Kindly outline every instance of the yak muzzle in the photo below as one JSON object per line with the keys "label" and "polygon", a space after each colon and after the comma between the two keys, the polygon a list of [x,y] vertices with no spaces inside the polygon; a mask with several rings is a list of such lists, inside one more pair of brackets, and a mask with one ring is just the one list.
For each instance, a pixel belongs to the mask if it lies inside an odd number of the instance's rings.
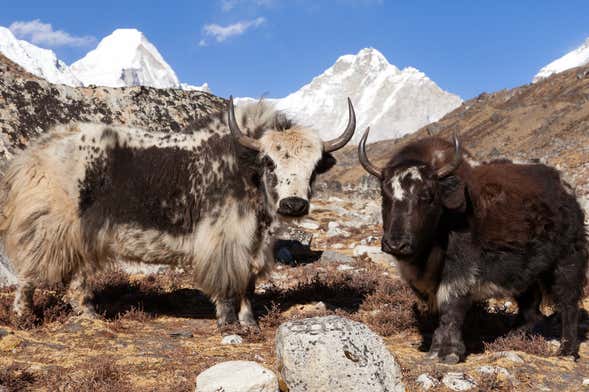
{"label": "yak muzzle", "polygon": [[383,238],[381,247],[383,252],[394,255],[403,256],[412,255],[413,251],[411,243],[408,239],[404,238],[395,239],[387,238]]}
{"label": "yak muzzle", "polygon": [[297,197],[288,197],[280,200],[279,204],[278,213],[282,215],[295,217],[299,217],[307,214],[309,210],[309,203],[307,200]]}

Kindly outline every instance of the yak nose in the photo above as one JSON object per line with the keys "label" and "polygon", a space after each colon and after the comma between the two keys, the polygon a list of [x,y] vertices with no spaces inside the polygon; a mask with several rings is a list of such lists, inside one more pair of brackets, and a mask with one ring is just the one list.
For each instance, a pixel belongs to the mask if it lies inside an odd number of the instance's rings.
{"label": "yak nose", "polygon": [[411,243],[408,239],[404,238],[395,239],[389,238],[383,238],[382,243],[382,251],[386,253],[400,255],[406,255],[411,254]]}
{"label": "yak nose", "polygon": [[309,203],[307,200],[297,197],[288,197],[281,200],[279,204],[278,213],[288,216],[296,216],[294,217],[302,216],[308,213],[309,207]]}

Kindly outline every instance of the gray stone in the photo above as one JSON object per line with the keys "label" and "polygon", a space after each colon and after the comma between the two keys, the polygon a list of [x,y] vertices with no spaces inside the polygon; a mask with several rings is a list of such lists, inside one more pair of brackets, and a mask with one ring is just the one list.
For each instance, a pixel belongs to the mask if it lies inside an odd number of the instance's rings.
{"label": "gray stone", "polygon": [[322,253],[320,260],[321,263],[350,263],[354,262],[354,258],[350,256],[336,252],[327,250]]}
{"label": "gray stone", "polygon": [[494,354],[495,359],[496,358],[504,358],[512,362],[517,363],[523,363],[524,361],[518,354],[512,351],[502,351]]}
{"label": "gray stone", "polygon": [[428,374],[427,373],[423,373],[417,377],[416,382],[424,390],[428,390],[435,387],[441,383],[439,381]]}
{"label": "gray stone", "polygon": [[222,338],[221,344],[224,345],[238,345],[243,343],[243,339],[241,336],[237,335],[227,335]]}
{"label": "gray stone", "polygon": [[217,364],[199,374],[196,379],[196,392],[279,392],[279,387],[277,377],[272,371],[255,362],[249,361],[230,361]]}
{"label": "gray stone", "polygon": [[307,391],[322,392],[344,391],[349,392],[382,391],[393,392],[405,390],[399,365],[385,346],[383,340],[365,325],[339,316],[325,316],[293,321],[282,324],[278,330],[276,338],[276,353],[283,380],[291,392]]}
{"label": "gray stone", "polygon": [[466,391],[471,389],[475,387],[476,385],[475,381],[467,375],[463,373],[459,372],[448,372],[442,379],[442,383],[448,388],[454,391]]}

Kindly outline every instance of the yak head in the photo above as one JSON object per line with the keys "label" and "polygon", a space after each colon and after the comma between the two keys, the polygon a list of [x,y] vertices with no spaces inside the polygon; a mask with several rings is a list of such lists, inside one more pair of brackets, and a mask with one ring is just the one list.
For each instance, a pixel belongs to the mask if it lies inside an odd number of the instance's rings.
{"label": "yak head", "polygon": [[[238,143],[247,150],[256,152],[256,181],[262,185],[266,194],[266,199],[274,211],[284,216],[293,217],[299,217],[308,214],[311,194],[311,187],[316,175],[327,171],[336,163],[331,153],[345,146],[353,136],[356,122],[354,110],[350,100],[348,98],[349,119],[347,127],[341,135],[334,140],[322,141],[317,132],[310,128],[298,126],[281,113],[273,110],[264,111],[264,107],[259,108],[261,112],[250,114],[259,119],[253,121],[253,126],[248,128],[248,135],[244,134],[239,127],[236,117],[232,98],[230,98],[228,113],[228,124],[232,134]],[[249,118],[244,118],[242,122],[247,124]]]}
{"label": "yak head", "polygon": [[[365,170],[379,179],[381,184],[383,229],[382,250],[401,259],[410,259],[418,256],[422,250],[426,250],[437,232],[441,216],[446,210],[455,212],[464,210],[466,205],[464,183],[453,174],[463,160],[458,138],[454,134],[454,148],[430,151],[421,158],[416,160],[415,154],[407,154],[407,159],[392,159],[390,164],[383,168],[378,168],[369,161],[366,154],[365,145],[369,130],[367,129],[361,140],[358,148],[359,158]],[[436,142],[448,143],[437,138]]]}

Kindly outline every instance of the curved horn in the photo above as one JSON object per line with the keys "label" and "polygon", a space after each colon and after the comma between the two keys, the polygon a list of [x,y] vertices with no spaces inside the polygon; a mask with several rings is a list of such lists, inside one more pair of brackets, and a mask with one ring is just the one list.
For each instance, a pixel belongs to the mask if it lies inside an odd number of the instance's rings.
{"label": "curved horn", "polygon": [[251,137],[244,135],[241,131],[237,123],[235,116],[235,112],[233,98],[234,97],[230,96],[228,107],[228,124],[231,132],[233,136],[241,145],[245,147],[256,151],[260,151],[261,147],[259,141]]}
{"label": "curved horn", "polygon": [[348,97],[349,120],[347,126],[345,130],[338,138],[328,141],[323,142],[323,147],[325,152],[332,152],[337,150],[343,147],[350,141],[353,136],[355,130],[356,124],[356,119],[354,109],[351,101]]}
{"label": "curved horn", "polygon": [[454,131],[453,136],[454,147],[455,149],[453,160],[449,163],[441,167],[437,172],[438,177],[442,178],[450,175],[453,171],[457,169],[460,164],[462,160],[462,156],[460,142],[456,131]]}
{"label": "curved horn", "polygon": [[427,130],[428,135],[430,136],[434,136],[434,134],[432,130],[430,130],[432,129],[428,127]]}
{"label": "curved horn", "polygon": [[365,147],[367,138],[369,133],[370,127],[368,127],[365,131],[359,143],[358,148],[358,152],[359,160],[365,170],[369,173],[381,180],[382,180],[382,169],[379,168],[371,163],[368,158],[366,152]]}

